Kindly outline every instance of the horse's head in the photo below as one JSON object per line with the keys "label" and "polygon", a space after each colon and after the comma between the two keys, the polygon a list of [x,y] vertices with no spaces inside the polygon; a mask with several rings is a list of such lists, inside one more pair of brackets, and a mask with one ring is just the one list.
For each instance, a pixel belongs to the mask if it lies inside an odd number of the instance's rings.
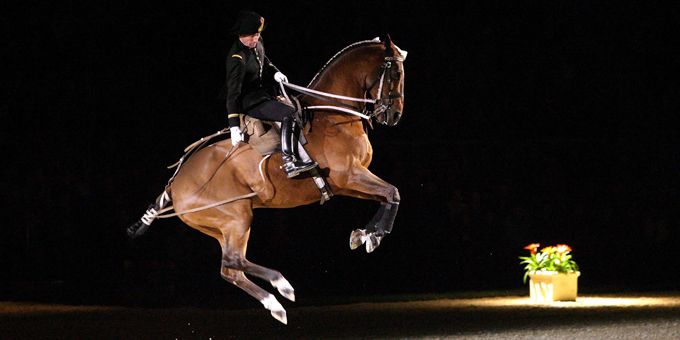
{"label": "horse's head", "polygon": [[[394,126],[401,120],[404,104],[404,70],[403,63],[407,55],[406,51],[402,50],[393,43],[388,35],[383,43],[378,38],[355,43],[345,48],[332,57],[315,76],[310,83],[309,87],[318,90],[356,98],[364,97],[376,101],[364,107],[364,112],[380,124]],[[350,104],[348,106],[356,110],[362,110]]]}
{"label": "horse's head", "polygon": [[407,55],[407,51],[402,50],[393,43],[388,34],[383,44],[384,48],[384,55],[374,79],[366,79],[370,82],[367,86],[367,91],[370,96],[377,99],[373,116],[377,122],[384,125],[393,126],[397,125],[401,118],[404,106],[404,80],[405,76],[403,63]]}

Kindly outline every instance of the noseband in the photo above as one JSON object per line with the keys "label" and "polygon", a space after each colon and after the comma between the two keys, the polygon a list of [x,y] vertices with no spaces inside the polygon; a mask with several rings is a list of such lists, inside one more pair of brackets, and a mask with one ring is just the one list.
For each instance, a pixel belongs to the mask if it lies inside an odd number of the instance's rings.
{"label": "noseband", "polygon": [[[378,91],[378,98],[375,102],[375,104],[368,103],[364,109],[364,113],[372,118],[374,118],[381,114],[385,116],[394,103],[394,100],[402,98],[403,94],[393,92],[392,87],[393,81],[399,81],[399,78],[394,78],[392,70],[397,61],[403,62],[405,58],[392,56],[386,56],[383,63],[379,66],[380,77],[377,77],[375,81],[366,89],[366,96],[370,98],[370,91],[374,88],[376,84],[379,84]],[[385,84],[388,89],[388,93],[384,97],[383,90]],[[384,118],[380,124],[386,125],[387,121],[386,117],[382,117]]]}

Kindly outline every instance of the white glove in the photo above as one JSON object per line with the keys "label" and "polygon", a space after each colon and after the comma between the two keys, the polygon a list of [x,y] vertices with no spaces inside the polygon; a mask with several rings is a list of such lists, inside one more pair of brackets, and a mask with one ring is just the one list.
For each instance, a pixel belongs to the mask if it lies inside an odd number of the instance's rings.
{"label": "white glove", "polygon": [[274,75],[274,80],[278,82],[283,82],[288,83],[288,79],[287,78],[284,74],[280,72],[276,72]]}
{"label": "white glove", "polygon": [[230,127],[232,145],[235,146],[240,142],[242,142],[244,139],[242,132],[239,127],[235,126],[234,127]]}

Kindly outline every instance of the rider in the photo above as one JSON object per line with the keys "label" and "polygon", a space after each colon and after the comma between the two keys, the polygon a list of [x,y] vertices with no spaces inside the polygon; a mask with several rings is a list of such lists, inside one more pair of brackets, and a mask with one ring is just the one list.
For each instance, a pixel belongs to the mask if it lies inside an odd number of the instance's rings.
{"label": "rider", "polygon": [[288,82],[287,77],[274,66],[265,55],[264,47],[261,38],[261,33],[265,26],[265,19],[255,12],[247,11],[241,11],[231,32],[239,36],[227,54],[226,65],[226,103],[232,143],[235,147],[243,138],[240,123],[239,114],[245,114],[258,119],[281,122],[281,141],[283,168],[289,178],[314,168],[318,163],[309,160],[305,161],[295,152],[296,148],[292,144],[293,139],[294,109],[289,106],[278,101],[270,93],[273,87],[267,85],[266,80],[271,82],[272,74],[275,81],[282,82]]}

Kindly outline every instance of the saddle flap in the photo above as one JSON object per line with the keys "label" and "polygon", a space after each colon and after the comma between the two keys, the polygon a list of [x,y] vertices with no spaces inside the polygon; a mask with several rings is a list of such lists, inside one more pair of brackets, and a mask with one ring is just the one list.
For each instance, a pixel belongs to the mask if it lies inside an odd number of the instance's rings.
{"label": "saddle flap", "polygon": [[241,125],[242,127],[242,131],[249,136],[255,136],[259,137],[265,134],[269,129],[265,127],[263,122],[260,120],[246,115],[242,115],[242,121]]}
{"label": "saddle flap", "polygon": [[242,114],[241,121],[242,130],[246,136],[247,143],[251,145],[255,149],[262,155],[268,155],[280,150],[280,132],[274,122],[264,121],[248,116]]}

